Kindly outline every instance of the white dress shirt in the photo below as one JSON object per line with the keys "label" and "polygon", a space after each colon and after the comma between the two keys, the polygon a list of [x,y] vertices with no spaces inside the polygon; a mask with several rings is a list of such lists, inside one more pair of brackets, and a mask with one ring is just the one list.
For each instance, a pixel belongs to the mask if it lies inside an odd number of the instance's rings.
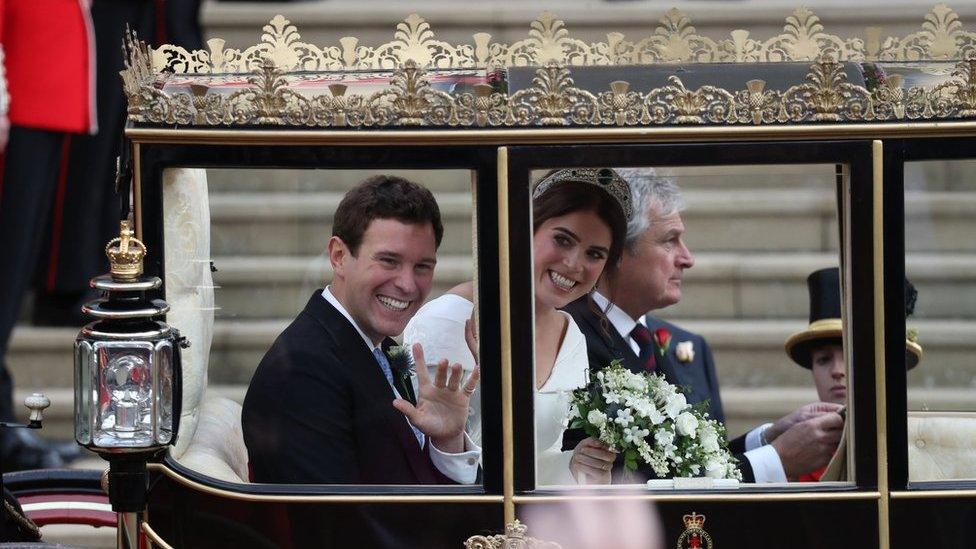
{"label": "white dress shirt", "polygon": [[[429,446],[431,461],[438,470],[449,478],[461,484],[473,484],[476,479],[482,451],[465,433],[464,437],[465,451],[457,454],[441,452],[432,442]],[[371,341],[327,286],[322,292],[323,298],[339,311],[353,326],[362,338],[370,353],[381,345]],[[395,388],[391,385],[392,394],[397,398],[402,398]],[[423,446],[423,440],[419,440],[421,447]],[[381,368],[378,363],[376,368]]]}
{"label": "white dress shirt", "polygon": [[[745,444],[746,451],[744,455],[748,459],[753,471],[756,483],[788,482],[780,457],[773,447],[762,443],[762,433],[772,424],[768,423],[755,428],[746,435]],[[629,334],[638,323],[646,324],[645,318],[633,319],[620,308],[614,305],[604,296],[595,290],[591,295],[599,309],[606,312],[607,319],[620,335],[624,341],[628,342],[635,354],[640,355],[640,347]]]}

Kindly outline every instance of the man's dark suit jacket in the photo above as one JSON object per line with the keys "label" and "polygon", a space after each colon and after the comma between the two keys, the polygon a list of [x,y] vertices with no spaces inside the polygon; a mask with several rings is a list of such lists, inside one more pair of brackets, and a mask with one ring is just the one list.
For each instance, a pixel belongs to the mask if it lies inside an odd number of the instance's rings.
{"label": "man's dark suit jacket", "polygon": [[[394,395],[374,356],[356,329],[318,290],[295,320],[280,334],[260,363],[252,379],[243,404],[242,424],[253,482],[267,483],[362,484],[454,484],[432,465],[426,448],[421,448],[405,417],[392,406]],[[389,339],[382,344],[384,349],[395,342]]]}
{"label": "man's dark suit jacket", "polygon": [[[702,336],[687,331],[675,325],[647,314],[646,319],[648,328],[652,333],[659,328],[666,328],[671,334],[671,345],[664,357],[657,355],[657,372],[663,374],[668,382],[683,389],[690,405],[708,400],[710,416],[724,423],[725,418],[712,354],[706,341]],[[590,367],[594,371],[606,367],[614,360],[621,359],[623,365],[634,372],[644,372],[643,366],[628,342],[624,340],[613,326],[599,317],[589,306],[588,297],[584,296],[564,308],[571,314],[585,336]],[[745,450],[745,436],[730,441],[730,449],[739,459],[744,481],[752,482],[755,478],[746,458],[742,454]],[[677,344],[686,341],[693,342],[694,356],[692,361],[683,364],[676,357]],[[567,432],[564,438],[564,449],[572,449],[580,438],[580,433]]]}

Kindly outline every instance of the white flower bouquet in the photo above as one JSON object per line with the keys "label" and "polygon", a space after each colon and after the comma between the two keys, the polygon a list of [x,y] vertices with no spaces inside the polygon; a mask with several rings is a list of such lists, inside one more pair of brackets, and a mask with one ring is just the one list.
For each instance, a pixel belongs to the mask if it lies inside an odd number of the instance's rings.
{"label": "white flower bouquet", "polygon": [[724,426],[716,420],[710,419],[703,405],[695,406],[688,404],[685,395],[662,377],[654,374],[632,373],[615,360],[611,365],[592,376],[587,386],[573,392],[569,427],[583,429],[588,435],[599,439],[624,456],[625,469],[635,471],[640,463],[648,465],[659,478],[690,477],[723,478],[741,480],[736,460],[728,450]]}

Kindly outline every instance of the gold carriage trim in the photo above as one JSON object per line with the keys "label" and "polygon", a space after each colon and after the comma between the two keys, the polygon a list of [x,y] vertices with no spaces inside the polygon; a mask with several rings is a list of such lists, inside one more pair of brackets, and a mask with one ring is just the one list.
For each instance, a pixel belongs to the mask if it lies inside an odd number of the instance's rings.
{"label": "gold carriage trim", "polygon": [[498,534],[494,535],[476,535],[467,539],[464,544],[464,549],[561,549],[561,544],[537,539],[526,535],[528,527],[517,519],[505,525],[505,535]]}
{"label": "gold carriage trim", "polygon": [[[921,30],[902,37],[881,37],[879,28],[868,28],[864,38],[844,38],[826,33],[818,17],[805,8],[798,8],[786,20],[783,33],[765,40],[752,38],[747,30],[735,30],[719,42],[697,34],[689,18],[672,8],[649,37],[631,41],[619,33],[608,33],[606,42],[588,43],[572,37],[563,22],[547,12],[531,23],[528,38],[509,44],[493,42],[487,33],[476,33],[471,44],[452,45],[437,39],[428,22],[413,14],[397,25],[393,41],[377,47],[363,46],[353,37],[340,38],[339,45],[321,47],[303,42],[296,27],[279,15],[263,28],[262,43],[241,50],[224,48],[224,40],[210,39],[207,50],[190,51],[167,44],[153,50],[130,34],[126,44],[127,60],[122,75],[130,120],[137,123],[212,126],[261,125],[305,127],[356,128],[411,126],[446,127],[637,126],[704,124],[723,125],[793,124],[811,122],[872,122],[970,118],[976,116],[976,33],[963,30],[957,14],[942,3],[925,16]],[[768,89],[762,79],[749,80],[744,90],[730,90],[708,85],[689,90],[678,76],[669,76],[667,85],[649,90],[634,90],[628,81],[613,81],[604,92],[577,88],[572,74],[575,67],[708,62],[811,62],[804,80],[782,90]],[[937,86],[903,88],[900,74],[883,79],[870,89],[849,82],[842,62],[907,62],[920,60],[957,61],[952,75]],[[465,70],[489,72],[515,67],[538,67],[530,86],[512,93],[481,83],[466,91],[447,92],[433,87],[427,77],[435,71]],[[389,85],[370,94],[347,94],[346,86],[337,82],[316,93],[299,93],[287,78],[302,74],[367,70],[389,72]],[[205,82],[205,76],[246,74],[244,84],[233,93],[218,94],[202,83],[189,85],[185,91],[166,91],[166,80],[181,76]]]}

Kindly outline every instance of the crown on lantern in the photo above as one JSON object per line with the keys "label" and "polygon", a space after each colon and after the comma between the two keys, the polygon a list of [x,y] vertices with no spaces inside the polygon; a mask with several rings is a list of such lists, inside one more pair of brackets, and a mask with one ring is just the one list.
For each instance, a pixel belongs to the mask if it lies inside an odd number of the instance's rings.
{"label": "crown on lantern", "polygon": [[123,220],[120,224],[120,236],[113,239],[106,245],[105,253],[109,260],[111,267],[111,277],[117,281],[134,281],[143,273],[143,260],[147,252],[145,245],[135,237],[128,220]]}
{"label": "crown on lantern", "polygon": [[691,513],[691,514],[683,516],[683,521],[686,529],[697,528],[701,529],[705,521],[705,516],[694,512]]}

